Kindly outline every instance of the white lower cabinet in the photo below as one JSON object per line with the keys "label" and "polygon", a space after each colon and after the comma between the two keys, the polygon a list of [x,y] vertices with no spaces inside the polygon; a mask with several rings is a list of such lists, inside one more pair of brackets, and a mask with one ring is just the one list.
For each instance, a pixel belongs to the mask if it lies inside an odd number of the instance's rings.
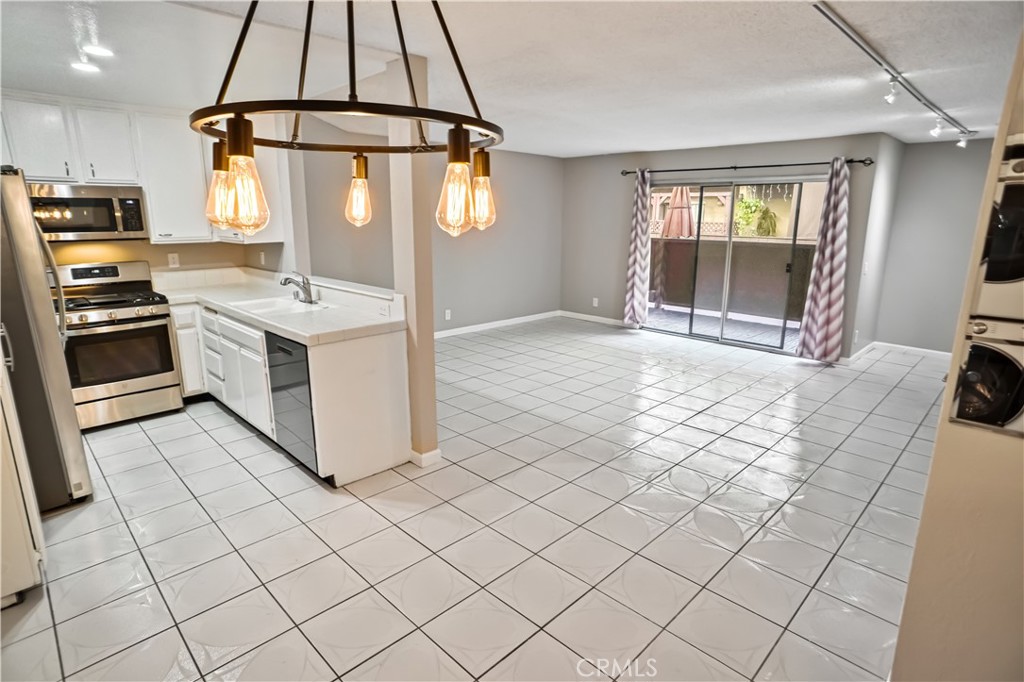
{"label": "white lower cabinet", "polygon": [[273,420],[271,410],[271,400],[266,358],[245,348],[241,348],[239,356],[240,373],[246,418],[254,426],[263,432],[269,434],[273,434]]}
{"label": "white lower cabinet", "polygon": [[212,395],[253,426],[271,438],[275,438],[275,428],[272,413],[267,357],[263,332],[209,309],[203,309],[202,314],[202,351],[204,359],[206,386]]}
{"label": "white lower cabinet", "polygon": [[200,312],[199,305],[180,305],[171,307],[172,325],[174,329],[177,351],[177,361],[181,384],[182,396],[189,396],[201,394],[207,391],[203,359],[202,331],[199,326]]}

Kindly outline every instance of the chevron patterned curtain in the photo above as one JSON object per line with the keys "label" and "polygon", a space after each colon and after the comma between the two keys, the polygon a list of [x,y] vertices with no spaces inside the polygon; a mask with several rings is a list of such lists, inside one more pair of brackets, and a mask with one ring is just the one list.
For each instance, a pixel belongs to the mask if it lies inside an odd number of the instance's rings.
{"label": "chevron patterned curtain", "polygon": [[624,315],[624,325],[636,329],[643,326],[647,319],[648,297],[650,278],[650,245],[648,215],[650,200],[650,169],[637,169],[627,273],[627,288]]}
{"label": "chevron patterned curtain", "polygon": [[832,160],[827,182],[811,275],[797,347],[798,356],[830,363],[838,361],[840,357],[843,327],[845,276],[846,269],[849,190],[849,170],[844,158],[838,156]]}

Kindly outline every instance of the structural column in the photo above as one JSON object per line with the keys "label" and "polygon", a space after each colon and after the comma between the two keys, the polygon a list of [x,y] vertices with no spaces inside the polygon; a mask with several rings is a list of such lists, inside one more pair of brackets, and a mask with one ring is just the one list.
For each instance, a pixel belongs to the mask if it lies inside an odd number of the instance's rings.
{"label": "structural column", "polygon": [[[432,215],[422,210],[422,202],[416,202],[416,179],[426,171],[424,160],[413,155],[395,154],[390,157],[390,193],[392,224],[394,289],[406,297],[407,341],[412,448],[412,460],[424,467],[440,459],[437,435],[434,341],[432,254]],[[389,102],[412,104],[403,62],[399,59],[388,63],[386,73]],[[409,56],[419,106],[427,107],[427,62],[423,57]],[[413,123],[390,119],[388,132],[389,144],[412,144],[418,141]]]}

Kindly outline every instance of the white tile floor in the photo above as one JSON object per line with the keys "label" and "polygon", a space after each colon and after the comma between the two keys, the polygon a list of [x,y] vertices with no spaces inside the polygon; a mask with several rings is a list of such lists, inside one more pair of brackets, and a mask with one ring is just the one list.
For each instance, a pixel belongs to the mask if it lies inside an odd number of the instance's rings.
{"label": "white tile floor", "polygon": [[337,490],[326,488],[212,402],[193,403],[185,411],[89,433],[96,499],[46,519],[48,585],[2,615],[2,675],[5,680],[364,680],[597,680],[600,659],[615,659],[619,680],[654,679],[859,680],[885,678],[889,670],[930,456],[944,361],[909,353],[880,352],[851,366],[828,368],[788,357],[567,320],[554,320],[443,340],[437,344],[439,414],[446,463],[425,470],[408,464]]}

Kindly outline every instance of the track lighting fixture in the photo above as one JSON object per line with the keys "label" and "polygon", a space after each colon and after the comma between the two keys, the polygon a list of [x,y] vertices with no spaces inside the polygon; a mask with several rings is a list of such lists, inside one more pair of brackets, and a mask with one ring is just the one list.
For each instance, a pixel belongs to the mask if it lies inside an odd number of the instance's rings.
{"label": "track lighting fixture", "polygon": [[889,93],[883,98],[886,103],[892,105],[896,99],[898,94],[897,85],[898,80],[894,77],[891,77],[889,81]]}
{"label": "track lighting fixture", "polygon": [[968,135],[960,132],[958,141],[955,145],[959,148],[966,148],[968,144]]}
{"label": "track lighting fixture", "polygon": [[935,126],[928,132],[931,136],[936,138],[940,136],[943,130],[943,122],[941,118],[936,118]]}

